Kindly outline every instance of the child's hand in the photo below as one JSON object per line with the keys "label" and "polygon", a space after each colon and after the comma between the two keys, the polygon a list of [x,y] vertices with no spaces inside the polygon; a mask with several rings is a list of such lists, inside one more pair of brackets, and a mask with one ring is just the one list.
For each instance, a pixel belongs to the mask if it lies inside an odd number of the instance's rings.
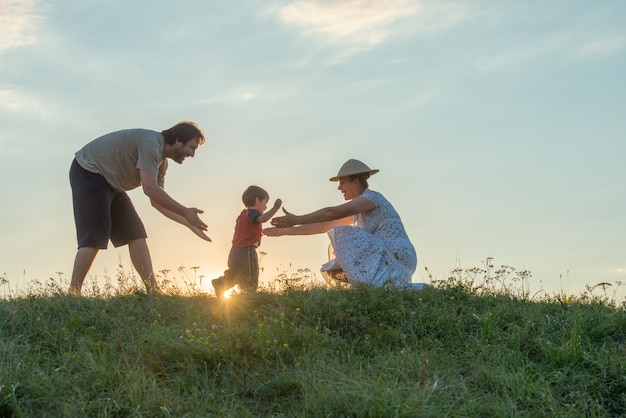
{"label": "child's hand", "polygon": [[282,200],[280,199],[276,199],[275,203],[274,204],[274,209],[277,210],[281,207],[282,204]]}

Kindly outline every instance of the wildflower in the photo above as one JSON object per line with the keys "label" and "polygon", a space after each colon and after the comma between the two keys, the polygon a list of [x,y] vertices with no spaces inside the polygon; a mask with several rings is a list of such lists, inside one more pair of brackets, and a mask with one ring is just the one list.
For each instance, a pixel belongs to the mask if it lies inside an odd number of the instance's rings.
{"label": "wildflower", "polygon": [[298,307],[297,306],[295,310],[299,312],[302,310]]}
{"label": "wildflower", "polygon": [[290,346],[286,343],[283,343],[282,346],[283,348],[287,348]]}
{"label": "wildflower", "polygon": [[216,324],[214,324],[211,326],[212,330],[216,330],[218,329],[218,325]]}

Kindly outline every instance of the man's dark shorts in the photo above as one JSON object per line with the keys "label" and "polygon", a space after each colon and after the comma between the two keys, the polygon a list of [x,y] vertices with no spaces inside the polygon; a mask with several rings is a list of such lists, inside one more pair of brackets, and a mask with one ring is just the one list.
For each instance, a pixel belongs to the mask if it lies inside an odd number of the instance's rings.
{"label": "man's dark shorts", "polygon": [[132,240],[146,238],[147,236],[144,226],[127,194],[123,192],[116,192],[111,188],[102,175],[85,170],[73,159],[70,171],[70,182],[72,190],[75,223],[77,232],[78,248],[87,247],[107,249],[109,238],[115,247],[125,245]]}

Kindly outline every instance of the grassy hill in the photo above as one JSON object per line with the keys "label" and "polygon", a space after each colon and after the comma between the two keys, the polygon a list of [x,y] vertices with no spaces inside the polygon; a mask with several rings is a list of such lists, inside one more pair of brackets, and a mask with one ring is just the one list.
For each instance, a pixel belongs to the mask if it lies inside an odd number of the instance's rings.
{"label": "grassy hill", "polygon": [[0,301],[0,417],[184,417],[224,416],[329,417],[507,417],[606,417],[623,416],[626,409],[626,310],[601,298],[547,298],[534,302],[525,295],[488,291],[453,279],[420,291],[390,288],[329,289],[293,284],[277,292],[264,291],[220,301],[199,291],[148,296],[129,286],[112,292],[79,298],[66,296],[62,290],[51,285]]}

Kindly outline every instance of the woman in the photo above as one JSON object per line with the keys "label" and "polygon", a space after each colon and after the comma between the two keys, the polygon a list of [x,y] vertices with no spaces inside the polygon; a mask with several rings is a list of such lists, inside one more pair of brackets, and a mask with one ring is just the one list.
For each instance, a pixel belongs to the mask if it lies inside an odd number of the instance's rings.
{"label": "woman", "polygon": [[390,203],[379,193],[369,189],[368,178],[380,170],[373,170],[361,161],[349,159],[340,169],[337,175],[329,180],[339,182],[338,188],[348,202],[338,206],[323,208],[305,215],[295,215],[284,209],[285,216],[275,217],[272,221],[273,228],[264,229],[264,234],[268,236],[297,235],[307,235],[328,232],[335,258],[322,266],[322,273],[327,281],[342,280],[354,284],[367,284],[379,287],[388,282],[400,285],[409,285],[417,264],[416,252],[407,235],[399,215]]}

